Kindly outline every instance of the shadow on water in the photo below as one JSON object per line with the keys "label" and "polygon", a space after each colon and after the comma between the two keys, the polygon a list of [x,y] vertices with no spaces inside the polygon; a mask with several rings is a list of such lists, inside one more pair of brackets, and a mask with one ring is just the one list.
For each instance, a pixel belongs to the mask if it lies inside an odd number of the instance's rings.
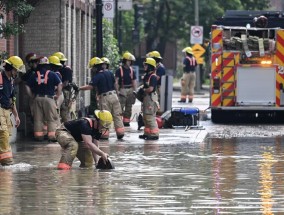
{"label": "shadow on water", "polygon": [[11,167],[0,167],[1,186],[0,191],[1,198],[0,205],[1,214],[50,214],[54,215],[71,214],[284,214],[284,139],[280,138],[245,138],[223,139],[208,139],[206,143],[196,144],[182,144],[162,145],[145,141],[144,145],[138,144],[134,145],[119,143],[109,145],[107,141],[103,143],[102,149],[110,154],[115,164],[116,169],[111,171],[100,171],[93,169],[80,169],[78,160],[74,161],[73,169],[69,171],[57,171],[56,167],[60,156],[60,147],[56,144],[50,144],[46,145],[22,143],[13,147],[15,160],[17,164]]}

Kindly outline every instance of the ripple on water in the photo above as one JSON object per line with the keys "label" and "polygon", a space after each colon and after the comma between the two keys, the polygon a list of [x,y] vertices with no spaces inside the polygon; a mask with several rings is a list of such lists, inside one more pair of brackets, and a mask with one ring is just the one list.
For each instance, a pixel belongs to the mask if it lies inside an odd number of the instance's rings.
{"label": "ripple on water", "polygon": [[18,163],[13,165],[7,166],[0,166],[0,170],[12,170],[13,172],[16,171],[28,171],[32,169],[33,167],[34,169],[34,166],[30,164],[26,163]]}

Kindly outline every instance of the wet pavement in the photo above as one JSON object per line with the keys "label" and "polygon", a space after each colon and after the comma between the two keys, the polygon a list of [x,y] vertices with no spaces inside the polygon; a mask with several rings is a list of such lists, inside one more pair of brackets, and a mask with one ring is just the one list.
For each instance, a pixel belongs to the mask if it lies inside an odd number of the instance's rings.
{"label": "wet pavement", "polygon": [[[42,143],[34,142],[29,139],[19,138],[12,146],[16,164],[9,167],[0,167],[0,176],[1,180],[0,193],[2,197],[0,203],[0,214],[49,214],[54,215],[73,214],[171,214],[284,214],[284,150],[283,127],[274,125],[214,125],[208,120],[199,122],[202,128],[187,130],[183,128],[167,129],[161,129],[160,139],[156,141],[139,140],[138,135],[143,133],[143,129],[137,132],[137,124],[134,117],[124,139],[120,141],[116,139],[116,135],[112,133],[109,141],[102,141],[99,147],[110,155],[115,165],[115,169],[111,171],[101,171],[94,169],[83,169],[79,168],[80,163],[76,158],[71,171],[60,171],[56,169],[61,153],[61,149],[57,143]],[[178,104],[179,92],[175,91],[173,98],[173,107],[198,107],[201,111],[207,109],[209,102],[209,97],[206,91],[197,95],[192,104]],[[139,113],[140,105],[136,102],[133,113]]]}

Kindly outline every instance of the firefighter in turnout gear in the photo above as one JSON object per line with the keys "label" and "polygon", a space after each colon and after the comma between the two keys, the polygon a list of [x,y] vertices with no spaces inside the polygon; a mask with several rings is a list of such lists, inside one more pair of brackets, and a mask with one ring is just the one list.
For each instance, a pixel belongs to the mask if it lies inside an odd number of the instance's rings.
{"label": "firefighter in turnout gear", "polygon": [[13,159],[11,147],[9,143],[9,137],[11,133],[12,125],[10,116],[11,112],[14,116],[15,120],[15,125],[17,128],[20,124],[20,121],[15,103],[16,98],[15,98],[13,81],[17,76],[19,71],[25,73],[25,68],[23,62],[21,58],[17,56],[12,56],[3,62],[4,70],[0,72],[0,106],[1,104],[0,111],[0,162],[2,166],[7,165],[13,165]]}
{"label": "firefighter in turnout gear", "polygon": [[[56,73],[62,82],[62,77],[60,72],[58,71],[63,67],[62,64],[60,62],[59,58],[56,56],[49,56],[48,58],[50,66],[50,70]],[[60,113],[60,109],[62,104],[64,100],[64,96],[62,92],[60,96],[57,100],[56,103],[58,110],[59,114]],[[57,94],[57,89],[55,89],[55,94]]]}
{"label": "firefighter in turnout gear", "polygon": [[[89,67],[91,70],[91,72],[95,74],[91,81],[88,85],[82,86],[78,89],[83,90],[91,90],[95,88],[99,98],[99,104],[100,109],[108,110],[112,114],[114,123],[115,131],[116,131],[117,139],[122,139],[124,135],[125,130],[122,122],[121,115],[122,110],[118,99],[114,84],[115,84],[115,81],[113,73],[107,70],[102,70],[102,66],[104,62],[98,57],[93,57],[89,62]],[[110,133],[106,132],[103,136],[104,139],[108,139]]]}
{"label": "firefighter in turnout gear", "polygon": [[160,95],[161,97],[160,93],[161,83],[162,75],[163,77],[166,73],[165,66],[161,63],[162,59],[163,59],[158,51],[154,51],[150,52],[145,56],[153,58],[156,62],[157,66],[156,67],[156,76],[158,81],[157,84],[157,92],[159,101],[160,103]]}
{"label": "firefighter in turnout gear", "polygon": [[68,121],[71,119],[71,115],[72,101],[73,103],[72,96],[72,83],[73,71],[70,67],[66,65],[66,61],[68,60],[62,52],[57,52],[52,55],[58,57],[62,66],[59,70],[60,73],[62,77],[62,82],[63,86],[62,91],[64,96],[64,100],[62,104],[60,109],[60,113],[61,121],[64,122]]}
{"label": "firefighter in turnout gear", "polygon": [[156,92],[157,86],[157,78],[155,74],[156,62],[153,58],[146,58],[145,62],[143,63],[144,65],[145,75],[143,79],[143,84],[144,96],[142,104],[142,108],[144,125],[144,133],[143,135],[139,135],[139,138],[147,140],[155,140],[159,139],[159,130],[156,119],[156,112],[158,111],[159,107],[158,97]]}
{"label": "firefighter in turnout gear", "polygon": [[183,69],[183,76],[181,80],[181,97],[179,101],[179,102],[184,103],[186,102],[188,95],[188,101],[190,104],[193,100],[194,96],[194,90],[196,79],[196,74],[195,69],[196,71],[197,62],[194,56],[193,55],[192,49],[191,47],[187,47],[183,49],[184,54],[185,52],[185,57],[183,61],[184,68]]}
{"label": "firefighter in turnout gear", "polygon": [[93,162],[98,163],[98,154],[106,163],[108,155],[99,149],[99,140],[101,136],[104,132],[108,131],[111,125],[113,120],[112,116],[110,112],[106,110],[97,110],[94,112],[95,118],[82,118],[66,122],[61,125],[61,127],[56,130],[56,138],[58,142],[63,149],[61,158],[58,165],[58,169],[66,170],[71,168],[73,162],[76,156],[81,162],[80,167],[93,167]]}
{"label": "firefighter in turnout gear", "polygon": [[[28,94],[31,96],[35,95],[34,104],[34,138],[39,141],[43,141],[44,137],[43,125],[46,121],[47,125],[47,133],[49,141],[55,141],[55,132],[57,125],[59,116],[57,110],[56,101],[60,96],[62,92],[62,83],[60,79],[56,73],[49,70],[49,62],[47,57],[41,57],[39,61],[39,65],[38,65],[36,73],[32,75],[28,82]],[[57,93],[55,96],[55,87],[57,87]]]}
{"label": "firefighter in turnout gear", "polygon": [[[21,91],[23,90],[24,92],[20,98],[21,107],[20,111],[24,111],[26,115],[26,118],[27,124],[33,125],[33,107],[34,99],[33,97],[29,97],[26,92],[27,92],[27,86],[26,86],[29,79],[36,71],[36,69],[38,65],[38,60],[39,62],[38,56],[34,53],[30,53],[26,55],[25,60],[29,68],[26,73],[21,73],[19,77],[15,80],[15,84],[18,84],[19,86],[19,90]],[[32,129],[27,128],[31,133],[32,136]]]}
{"label": "firefighter in turnout gear", "polygon": [[110,62],[108,58],[104,57],[101,58],[101,59],[103,62],[103,66],[102,64],[103,70],[109,70]]}
{"label": "firefighter in turnout gear", "polygon": [[122,65],[116,70],[115,75],[115,83],[116,89],[119,95],[119,101],[121,105],[123,118],[123,122],[124,126],[130,126],[130,120],[132,113],[132,107],[135,102],[136,98],[134,94],[133,95],[133,91],[136,91],[137,86],[136,79],[136,75],[131,66],[135,60],[135,58],[131,53],[127,52],[123,54]]}

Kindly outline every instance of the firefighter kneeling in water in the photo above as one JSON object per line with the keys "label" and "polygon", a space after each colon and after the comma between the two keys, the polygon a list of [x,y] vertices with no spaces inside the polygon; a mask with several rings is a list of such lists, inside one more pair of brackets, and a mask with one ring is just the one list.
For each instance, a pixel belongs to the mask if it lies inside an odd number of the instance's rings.
{"label": "firefighter kneeling in water", "polygon": [[98,148],[99,143],[98,141],[103,133],[108,131],[112,123],[113,118],[110,112],[106,110],[95,110],[95,118],[83,118],[66,122],[61,125],[61,127],[56,130],[56,139],[63,149],[61,158],[57,168],[63,170],[70,169],[76,156],[80,160],[81,164],[80,167],[93,167],[93,162],[98,163],[98,155],[102,157],[103,160],[106,164],[108,155],[102,151]]}
{"label": "firefighter kneeling in water", "polygon": [[159,107],[158,96],[156,92],[157,88],[157,78],[155,74],[156,65],[156,61],[152,58],[146,58],[145,62],[143,63],[144,65],[145,75],[143,79],[143,86],[144,94],[142,106],[144,126],[145,124],[145,126],[143,135],[139,135],[139,138],[147,140],[158,140],[159,138],[159,129],[156,120],[156,112],[158,111]]}

